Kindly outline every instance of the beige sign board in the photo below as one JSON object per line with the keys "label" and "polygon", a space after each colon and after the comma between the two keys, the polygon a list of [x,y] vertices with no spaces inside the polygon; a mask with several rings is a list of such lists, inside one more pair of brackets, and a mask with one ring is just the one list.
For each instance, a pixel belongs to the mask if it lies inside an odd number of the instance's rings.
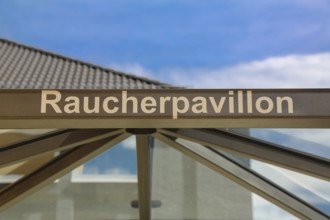
{"label": "beige sign board", "polygon": [[165,90],[1,90],[0,95],[1,108],[0,113],[0,120],[10,127],[17,125],[19,120],[27,124],[18,127],[41,126],[43,122],[52,123],[45,127],[95,127],[115,127],[114,122],[120,127],[232,127],[330,127],[328,121],[330,117],[330,90],[326,89],[247,89],[207,90],[193,89],[171,90]]}

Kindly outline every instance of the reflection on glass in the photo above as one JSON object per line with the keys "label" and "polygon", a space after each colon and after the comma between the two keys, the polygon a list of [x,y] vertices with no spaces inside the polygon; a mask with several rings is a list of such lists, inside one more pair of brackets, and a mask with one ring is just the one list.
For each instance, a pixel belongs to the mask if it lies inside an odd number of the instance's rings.
{"label": "reflection on glass", "polygon": [[322,157],[330,159],[330,129],[250,129],[250,136],[263,140],[278,144],[301,151],[312,154]]}
{"label": "reflection on glass", "polygon": [[0,148],[6,145],[15,143],[32,137],[53,131],[52,129],[0,129]]}
{"label": "reflection on glass", "polygon": [[[70,173],[20,202],[2,212],[0,216],[0,220],[15,220],[19,219],[30,220],[82,220],[127,219],[138,219],[138,209],[131,206],[132,201],[136,201],[138,197],[137,193],[136,170],[135,148],[134,143],[130,138],[131,143],[121,143],[111,148],[99,156],[77,169],[79,171],[78,176]],[[135,181],[125,178],[118,181],[119,176],[127,177],[127,170],[129,170],[131,175],[135,177]],[[131,161],[124,166],[119,161]],[[118,167],[117,172],[110,171]],[[130,155],[134,154],[134,160]]]}
{"label": "reflection on glass", "polygon": [[[251,160],[251,165],[252,169],[284,188],[296,196],[302,199],[318,209],[330,215],[330,183],[326,181],[288,170],[261,162],[253,160]],[[246,135],[276,144],[291,148],[328,159],[330,158],[330,129],[250,129],[250,134],[243,133],[239,130],[235,130],[234,132]]]}
{"label": "reflection on glass", "polygon": [[152,209],[152,219],[205,219],[211,220],[214,219],[252,219],[252,202],[251,193],[231,181],[172,148],[157,140],[156,139],[153,153],[152,182],[153,180],[152,200],[161,202],[161,207]]}
{"label": "reflection on glass", "polygon": [[135,136],[132,136],[120,143],[115,147],[110,148],[107,153],[102,154],[89,161],[82,166],[73,171],[72,181],[75,182],[137,182],[137,178],[136,143]]}
{"label": "reflection on glass", "polygon": [[266,164],[258,161],[252,160],[251,165],[252,169],[263,175],[296,196],[302,199],[325,213],[330,214],[330,183],[326,181],[318,179],[298,173],[288,170],[271,165]]}
{"label": "reflection on glass", "polygon": [[[38,168],[55,157],[54,152],[49,154],[45,154],[33,158],[28,160],[15,163],[8,166],[2,167],[0,169],[0,186],[4,187],[9,184],[15,182],[24,176],[30,173]],[[0,129],[0,149],[9,145],[23,141],[32,137],[40,135],[52,131],[51,129]]]}
{"label": "reflection on glass", "polygon": [[31,173],[51,160],[55,157],[55,153],[50,153],[48,154],[44,154],[25,161],[23,161],[0,168],[0,186],[4,187],[9,184],[13,183],[22,178],[22,177]]}
{"label": "reflection on glass", "polygon": [[59,179],[57,182],[53,183],[10,208],[4,211],[0,216],[0,220],[15,220],[19,219],[30,220],[84,220],[117,219],[138,219],[138,209],[130,207],[131,201],[136,200],[137,196],[136,184],[132,183],[72,183],[70,180],[70,175],[68,175]]}
{"label": "reflection on glass", "polygon": [[297,220],[299,219],[289,213],[278,207],[268,201],[257,195],[253,193],[252,197],[253,199],[253,220]]}

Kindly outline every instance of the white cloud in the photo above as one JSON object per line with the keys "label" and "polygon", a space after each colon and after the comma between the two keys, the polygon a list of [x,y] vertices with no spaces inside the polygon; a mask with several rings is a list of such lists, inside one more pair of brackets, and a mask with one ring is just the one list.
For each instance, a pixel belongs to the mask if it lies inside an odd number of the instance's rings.
{"label": "white cloud", "polygon": [[253,199],[253,204],[254,208],[253,217],[254,220],[265,220],[263,219],[272,220],[279,220],[277,219],[286,220],[292,220],[299,219],[294,216],[280,208],[276,206],[264,199],[255,194],[253,194],[252,201]]}
{"label": "white cloud", "polygon": [[150,75],[152,75],[150,71],[146,69],[138,63],[126,63],[122,64],[116,63],[112,63],[108,66],[112,69],[114,69],[116,70],[125,72],[129,74],[146,77],[153,77]]}
{"label": "white cloud", "polygon": [[258,61],[240,64],[231,67],[220,69],[185,69],[167,70],[174,84],[197,88],[294,88],[303,87],[308,88],[319,87],[327,88],[330,84],[330,53],[319,53],[321,54],[305,55],[292,55],[280,57],[274,57]]}
{"label": "white cloud", "polygon": [[[261,162],[252,160],[251,165],[252,169],[274,182],[300,197],[314,204],[327,201],[330,202],[330,195],[329,184],[327,181],[319,179],[309,176],[271,165]],[[302,191],[302,189],[305,190],[307,191]]]}
{"label": "white cloud", "polygon": [[[273,166],[272,167],[272,168],[282,174],[285,178],[289,179],[299,185],[313,192],[314,194],[330,203],[330,191],[329,189],[330,185],[328,181],[323,180],[314,178],[310,176],[305,175],[288,170],[283,170],[285,169]],[[314,200],[311,198],[310,202],[314,203],[318,203],[319,201],[318,199]],[[294,191],[294,189],[291,190]]]}
{"label": "white cloud", "polygon": [[[330,202],[330,186],[329,182],[291,171],[267,164],[256,161],[252,161],[251,165],[253,169],[285,188],[287,190],[313,205],[324,205]],[[327,148],[329,141],[329,133],[328,129],[266,129],[266,133],[273,130],[277,132],[292,136],[294,143],[298,142],[294,138],[302,139],[324,145],[324,148],[316,147],[312,149],[305,149],[305,146],[299,145],[292,145],[298,147],[297,150],[309,152],[318,155],[321,153],[321,156],[325,157],[329,157],[329,148]],[[268,210],[273,210],[273,206],[269,205],[258,206],[258,200],[255,206],[255,212],[263,216],[265,207]],[[290,146],[291,140],[285,140],[289,147]],[[273,133],[269,132],[270,136]],[[258,132],[260,135],[260,130]]]}
{"label": "white cloud", "polygon": [[[330,84],[330,53],[319,53],[321,54],[303,55],[291,55],[280,57],[273,57],[263,60],[240,64],[226,68],[214,69],[202,69],[198,68],[190,69],[169,69],[163,70],[157,73],[153,73],[145,68],[138,64],[121,65],[117,65],[118,68],[126,71],[157,79],[159,75],[169,77],[161,80],[173,83],[171,84],[197,88],[328,88]],[[254,219],[269,219],[270,215],[274,219],[295,219],[292,215],[272,204],[255,195],[253,196],[254,212]],[[311,178],[305,178],[298,174],[293,177],[303,182],[303,187],[310,189],[317,195],[326,200],[329,200],[329,195],[328,185],[322,181]],[[328,143],[329,139],[328,130],[316,130],[310,134],[310,129],[302,133],[300,128],[296,135],[312,141],[317,137],[318,143]],[[133,144],[130,140],[125,148],[132,149]],[[293,173],[287,172],[288,175]],[[291,134],[295,134],[293,130]],[[294,184],[291,188],[295,188]]]}
{"label": "white cloud", "polygon": [[136,143],[135,136],[132,136],[126,139],[126,140],[122,142],[122,146],[124,149],[131,150],[135,150],[136,148]]}
{"label": "white cloud", "polygon": [[130,174],[130,171],[127,169],[120,167],[116,167],[114,168],[110,168],[105,171],[105,174],[112,175],[125,175]]}
{"label": "white cloud", "polygon": [[[263,128],[261,129],[255,128],[250,130],[250,135],[256,138],[268,141],[274,141],[278,144],[280,144],[306,153],[313,154],[317,156],[326,158],[330,158],[330,144],[329,146],[330,138],[330,129],[306,129],[302,128],[296,129],[288,128],[290,129],[279,128],[281,129],[275,129]],[[283,135],[281,139],[275,140],[273,138],[278,136],[279,134]]]}
{"label": "white cloud", "polygon": [[283,129],[271,129],[274,130],[276,132],[282,133],[297,138],[304,140],[310,141],[327,146],[329,147],[329,151],[329,155],[323,155],[326,156],[330,156],[330,146],[329,146],[330,140],[330,130],[328,129],[285,129],[281,128]]}
{"label": "white cloud", "polygon": [[272,57],[262,60],[239,64],[225,68],[213,69],[191,68],[184,69],[174,68],[164,69],[160,71],[152,71],[144,67],[138,63],[130,63],[122,64],[114,63],[110,65],[113,68],[132,74],[140,76],[147,77],[171,83],[175,85],[194,88],[328,88],[330,84],[330,53],[318,53],[320,54],[302,55],[291,55],[279,57]]}
{"label": "white cloud", "polygon": [[[329,201],[330,196],[329,187],[329,183],[326,181],[318,179],[297,173],[277,167],[260,162],[256,161],[252,161],[251,165],[253,169],[262,175],[294,194],[298,197],[304,200],[313,205],[326,205]],[[267,215],[271,216],[271,219],[292,219],[294,217],[280,208],[265,200],[254,194],[253,196],[254,218],[255,220],[260,219],[270,219]]]}

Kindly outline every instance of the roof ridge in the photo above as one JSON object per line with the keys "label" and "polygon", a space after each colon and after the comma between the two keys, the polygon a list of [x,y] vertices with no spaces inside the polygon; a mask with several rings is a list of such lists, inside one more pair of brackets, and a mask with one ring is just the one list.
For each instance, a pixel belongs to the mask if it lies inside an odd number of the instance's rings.
{"label": "roof ridge", "polygon": [[5,43],[14,45],[19,47],[23,47],[27,49],[47,55],[48,55],[59,58],[64,59],[64,60],[74,62],[82,65],[86,65],[92,67],[90,68],[95,68],[99,69],[116,74],[121,75],[138,80],[144,81],[148,83],[154,84],[158,84],[160,86],[171,88],[177,88],[176,86],[172,86],[172,85],[155,80],[144,77],[139,76],[121,71],[95,64],[91,63],[92,62],[85,61],[78,59],[73,58],[44,49],[37,48],[33,46],[20,43],[0,37],[0,43],[1,41]]}

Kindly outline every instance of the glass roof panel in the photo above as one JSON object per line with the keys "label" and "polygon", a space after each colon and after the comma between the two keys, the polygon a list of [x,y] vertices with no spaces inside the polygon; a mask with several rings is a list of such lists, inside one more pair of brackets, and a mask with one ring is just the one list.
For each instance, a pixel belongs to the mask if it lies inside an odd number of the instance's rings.
{"label": "glass roof panel", "polygon": [[[255,160],[251,160],[251,168],[281,186],[295,195],[322,211],[330,215],[330,182],[299,173],[279,167],[268,164]],[[266,141],[274,143],[320,157],[330,160],[330,129],[249,129],[248,134],[245,129],[238,129],[233,132],[236,132]]]}
{"label": "glass roof panel", "polygon": [[4,146],[11,144],[39,135],[44,134],[55,130],[53,129],[0,129],[0,148],[2,148]]}
{"label": "glass roof panel", "polygon": [[[71,173],[61,178],[35,194],[5,211],[0,215],[0,219],[73,219],[138,219],[136,149],[135,137],[133,136],[76,169]],[[223,176],[213,171],[156,139],[153,151],[152,170],[152,219],[209,219],[266,219],[270,219],[267,212],[275,219],[295,219],[294,217],[271,203],[267,202]],[[257,161],[231,155],[226,153],[284,188],[290,192],[326,213],[330,215],[330,183],[273,166]],[[330,159],[330,129],[231,129],[230,132],[235,132],[323,157]],[[58,153],[49,153],[39,157],[0,168],[0,189],[30,173],[55,157]],[[0,130],[0,148],[52,130],[21,129],[19,130]],[[182,144],[198,144],[186,141]]]}
{"label": "glass roof panel", "polygon": [[264,199],[256,194],[252,193],[253,209],[253,220],[296,220],[300,219],[294,216],[282,209],[268,201]]}
{"label": "glass roof panel", "polygon": [[61,178],[56,182],[51,184],[22,201],[9,208],[1,213],[0,218],[2,220],[32,219],[35,220],[57,220],[61,219],[72,220],[84,220],[117,219],[137,219],[139,209],[131,207],[131,202],[137,199],[137,188],[136,183],[73,183],[71,180],[71,174],[68,175]]}
{"label": "glass roof panel", "polygon": [[329,159],[330,159],[330,129],[250,129],[250,136],[256,138],[266,141],[281,145],[301,151],[312,154]]}
{"label": "glass roof panel", "polygon": [[299,173],[295,172],[275,166],[264,163],[259,161],[251,160],[251,168],[255,171],[264,176],[268,179],[274,182],[288,191],[322,211],[330,216],[330,182],[315,178]]}
{"label": "glass roof panel", "polygon": [[[207,219],[261,219],[262,213],[266,213],[268,209],[275,205],[262,206],[262,202],[255,203],[251,193],[235,183],[176,150],[160,141],[156,139],[153,154],[152,179],[152,201],[162,205],[159,207],[152,208],[152,219],[194,219],[198,220]],[[280,214],[274,216],[283,216],[289,219],[294,219],[292,215],[275,206],[272,211]]]}
{"label": "glass roof panel", "polygon": [[[37,155],[29,159],[23,160],[16,162],[11,163],[6,166],[0,167],[0,185],[2,188],[17,181],[26,175],[30,174],[38,168],[56,157],[57,153],[46,153],[41,155]],[[54,129],[0,129],[0,152],[12,147],[12,145],[49,132],[54,131]]]}
{"label": "glass roof panel", "polygon": [[[81,220],[126,219],[138,219],[139,210],[132,205],[137,199],[136,160],[132,158],[131,154],[135,154],[134,137],[125,143],[121,143],[113,147],[86,163],[75,171],[64,176],[9,208],[3,211],[0,216],[0,220],[15,220],[19,219],[36,220],[57,220],[61,219],[72,220]],[[122,167],[118,161],[122,160],[127,161],[134,160]]]}
{"label": "glass roof panel", "polygon": [[[298,175],[291,178],[295,181],[290,182],[286,176],[282,174],[280,175],[275,175],[274,176],[275,172],[271,170],[265,170],[262,174],[267,177],[271,176],[275,178],[268,178],[277,184],[281,186],[294,195],[306,201],[313,206],[325,213],[329,214],[330,203],[328,198],[329,196],[329,183],[325,181],[321,181],[317,179],[308,176],[302,175],[305,179],[301,178],[296,180],[294,179],[300,175],[296,173],[294,173]],[[262,199],[257,195],[253,195],[253,207],[252,207],[254,219],[270,219],[268,218],[262,217],[267,211],[269,208],[269,211],[274,212],[271,218],[276,219],[295,219],[293,216],[275,205],[265,201],[261,203]],[[239,161],[239,163],[248,167],[252,167],[254,170],[263,169],[260,165],[255,163],[256,161],[240,157],[236,157],[227,153],[224,154],[235,160]],[[185,145],[189,144],[195,148],[204,147],[200,145],[186,140],[181,139],[177,139],[177,143],[178,142]],[[310,189],[314,187],[306,187],[306,185],[315,186],[321,186],[316,190]],[[300,181],[304,181],[304,184],[296,184]],[[203,173],[208,172],[206,169]],[[263,164],[263,166],[267,166],[267,164]],[[286,173],[286,175],[290,175],[290,173]],[[212,188],[216,188],[213,185]],[[228,186],[224,188],[228,189]],[[212,195],[217,195],[216,193]],[[291,172],[291,174],[295,172]]]}
{"label": "glass roof panel", "polygon": [[110,148],[107,152],[101,154],[73,171],[73,178],[72,178],[74,182],[137,182],[137,170],[136,149],[136,145],[135,136],[131,136],[120,143],[115,147]]}
{"label": "glass roof panel", "polygon": [[12,164],[11,165],[0,168],[0,189],[3,187],[7,186],[17,181],[23,177],[31,173],[36,170],[42,166],[46,163],[55,158],[57,154],[55,153],[47,153],[49,154],[44,154],[40,156],[35,157],[31,159]]}

